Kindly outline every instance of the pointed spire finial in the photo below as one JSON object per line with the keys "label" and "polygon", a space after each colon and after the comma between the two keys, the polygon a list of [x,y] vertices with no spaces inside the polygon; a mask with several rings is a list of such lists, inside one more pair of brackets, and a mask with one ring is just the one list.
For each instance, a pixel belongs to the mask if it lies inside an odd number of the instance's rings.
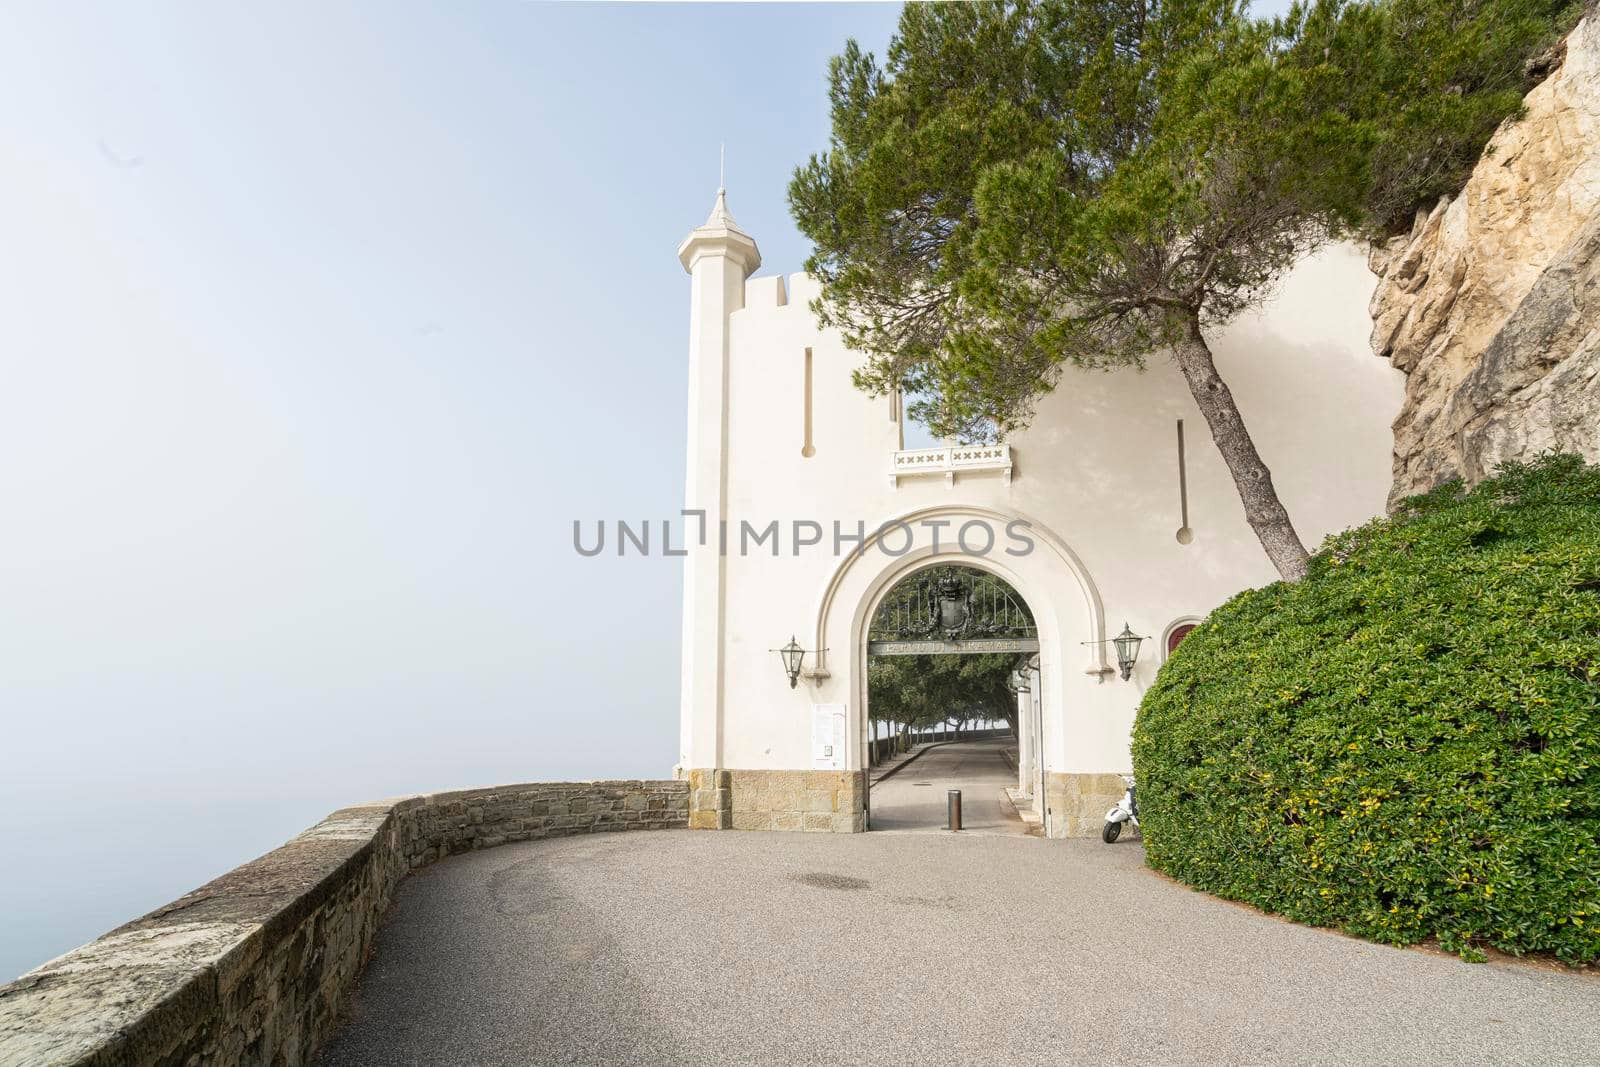
{"label": "pointed spire finial", "polygon": [[726,150],[723,142],[719,147],[719,185],[713,207],[705,222],[688,236],[679,248],[679,257],[686,270],[690,270],[698,249],[714,246],[737,259],[746,275],[760,267],[760,254],[753,239],[739,228],[727,206],[725,182]]}
{"label": "pointed spire finial", "polygon": [[719,187],[713,208],[704,225],[710,227],[722,227],[736,230],[737,224],[728,209],[726,199],[726,189]]}

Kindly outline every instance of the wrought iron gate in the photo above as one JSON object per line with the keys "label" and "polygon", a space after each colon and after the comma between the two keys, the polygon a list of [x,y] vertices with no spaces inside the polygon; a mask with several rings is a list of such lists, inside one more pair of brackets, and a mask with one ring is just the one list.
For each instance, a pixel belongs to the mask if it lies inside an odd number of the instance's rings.
{"label": "wrought iron gate", "polygon": [[1027,606],[1005,580],[975,568],[958,565],[940,565],[917,572],[895,585],[875,612],[868,631],[868,654],[885,656],[904,655],[1036,652],[1039,648],[1037,629]]}

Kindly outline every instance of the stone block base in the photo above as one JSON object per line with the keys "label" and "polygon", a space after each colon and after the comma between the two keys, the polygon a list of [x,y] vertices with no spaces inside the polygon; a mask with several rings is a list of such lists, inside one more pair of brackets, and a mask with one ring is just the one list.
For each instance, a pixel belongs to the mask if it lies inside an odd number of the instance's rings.
{"label": "stone block base", "polygon": [[[689,770],[689,828],[853,833],[865,830],[865,775],[861,772],[786,770]],[[1044,803],[1051,838],[1094,837],[1100,834],[1106,811],[1115,806],[1124,792],[1124,783],[1117,773],[1051,773],[1046,776]]]}
{"label": "stone block base", "polygon": [[724,770],[694,769],[687,772],[690,791],[689,829],[728,829],[732,827],[728,773]]}
{"label": "stone block base", "polygon": [[861,772],[732,769],[728,770],[690,770],[690,827],[694,829],[726,829],[853,833],[865,830],[865,775]]}
{"label": "stone block base", "polygon": [[1105,813],[1119,802],[1125,790],[1125,785],[1120,776],[1114,773],[1050,773],[1046,777],[1045,788],[1046,822],[1051,838],[1097,837],[1103,829]]}

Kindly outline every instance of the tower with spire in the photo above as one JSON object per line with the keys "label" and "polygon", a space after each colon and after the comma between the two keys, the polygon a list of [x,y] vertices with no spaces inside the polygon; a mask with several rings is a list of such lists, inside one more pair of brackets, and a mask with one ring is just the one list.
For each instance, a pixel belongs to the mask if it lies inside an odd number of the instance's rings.
{"label": "tower with spire", "polygon": [[739,228],[727,207],[726,188],[719,188],[710,215],[680,243],[677,256],[690,277],[690,313],[686,511],[702,514],[702,520],[687,519],[679,767],[691,782],[691,824],[699,828],[727,828],[730,818],[727,778],[723,756],[724,698],[722,678],[726,613],[726,561],[719,548],[727,512],[728,444],[729,316],[744,306],[745,281],[761,264],[756,241]]}

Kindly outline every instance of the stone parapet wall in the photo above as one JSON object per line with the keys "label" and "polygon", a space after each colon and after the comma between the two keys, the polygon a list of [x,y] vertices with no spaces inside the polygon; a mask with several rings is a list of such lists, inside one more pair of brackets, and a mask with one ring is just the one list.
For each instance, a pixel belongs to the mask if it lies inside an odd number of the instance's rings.
{"label": "stone parapet wall", "polygon": [[163,1064],[303,1064],[332,1030],[341,1002],[360,972],[378,924],[400,882],[411,871],[446,856],[517,841],[607,831],[680,828],[688,825],[690,790],[684,781],[630,781],[520,785],[413,796],[342,809],[280,847],[165,906],[0,988],[0,1064],[126,1066]]}

